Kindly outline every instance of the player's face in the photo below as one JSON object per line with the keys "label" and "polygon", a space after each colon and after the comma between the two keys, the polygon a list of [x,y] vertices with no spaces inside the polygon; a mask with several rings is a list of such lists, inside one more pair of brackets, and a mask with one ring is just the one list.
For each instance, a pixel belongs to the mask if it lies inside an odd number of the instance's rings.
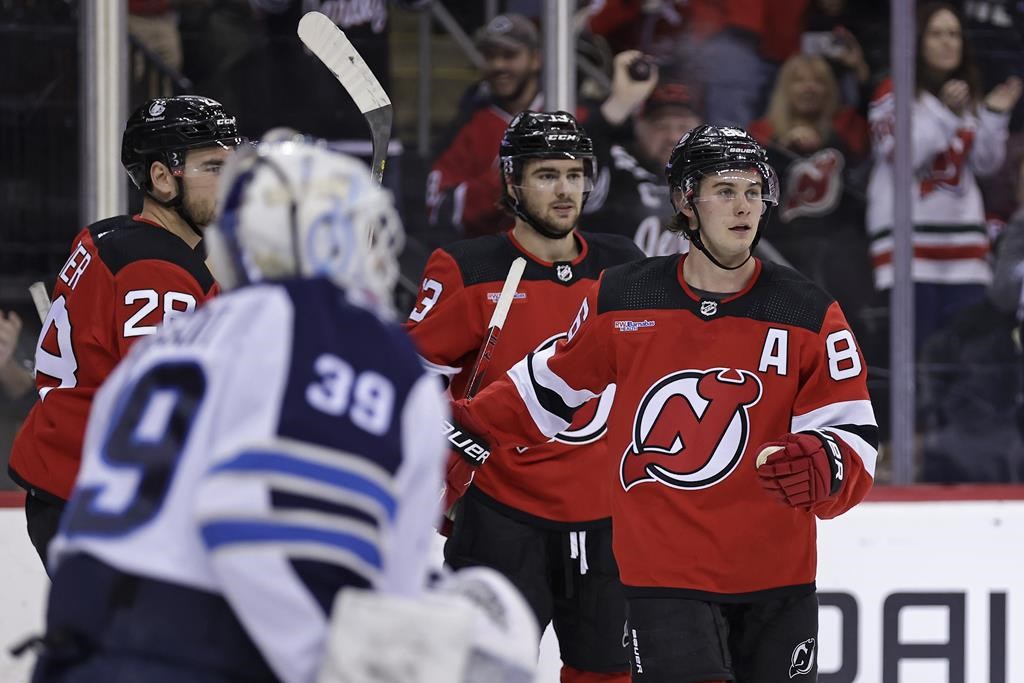
{"label": "player's face", "polygon": [[199,227],[204,227],[212,221],[216,214],[217,193],[221,170],[231,150],[219,147],[210,147],[192,150],[188,150],[182,174],[184,189],[183,206]]}
{"label": "player's face", "polygon": [[584,172],[584,163],[580,160],[558,159],[532,159],[525,162],[522,174],[522,183],[518,189],[524,210],[531,216],[556,232],[566,235],[574,229],[579,218],[582,204],[584,190],[588,181]]}
{"label": "player's face", "polygon": [[[718,261],[727,266],[738,264],[747,258],[765,206],[762,196],[762,178],[758,172],[751,170],[730,170],[703,178],[693,202],[700,217],[700,229],[701,239]],[[688,204],[683,207],[684,214],[693,221],[693,210]]]}
{"label": "player's face", "polygon": [[924,62],[933,69],[941,73],[947,73],[956,69],[960,64],[962,56],[962,34],[960,24],[955,14],[943,8],[932,15],[925,28],[921,46]]}
{"label": "player's face", "polygon": [[671,153],[679,139],[687,132],[701,123],[701,118],[687,108],[674,107],[660,110],[654,116],[638,118],[634,126],[637,151],[644,158],[641,160],[661,171],[670,158]]}
{"label": "player's face", "polygon": [[536,78],[539,68],[539,52],[525,47],[515,48],[501,46],[492,46],[484,51],[485,64],[484,75],[496,99],[505,101],[517,99],[524,91],[529,83]]}

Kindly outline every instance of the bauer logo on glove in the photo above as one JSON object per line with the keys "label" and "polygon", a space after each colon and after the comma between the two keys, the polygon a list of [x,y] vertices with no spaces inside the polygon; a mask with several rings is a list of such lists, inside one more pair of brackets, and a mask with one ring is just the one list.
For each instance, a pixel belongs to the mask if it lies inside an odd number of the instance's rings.
{"label": "bauer logo on glove", "polygon": [[443,420],[443,432],[454,450],[458,452],[461,456],[476,466],[482,465],[490,455],[490,451],[486,443],[482,439],[447,420]]}

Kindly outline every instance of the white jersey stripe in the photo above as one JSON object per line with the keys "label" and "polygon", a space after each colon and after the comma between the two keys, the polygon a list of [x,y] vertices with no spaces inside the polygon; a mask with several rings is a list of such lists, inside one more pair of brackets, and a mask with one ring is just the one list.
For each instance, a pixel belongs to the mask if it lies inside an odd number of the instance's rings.
{"label": "white jersey stripe", "polygon": [[850,448],[856,452],[862,461],[866,471],[874,478],[875,474],[878,451],[859,436],[852,432],[832,427],[827,430],[842,439]]}
{"label": "white jersey stripe", "polygon": [[827,429],[835,425],[841,425],[848,424],[852,425],[877,426],[872,406],[869,400],[835,402],[801,415],[794,415],[791,422],[791,432],[797,432],[818,429]]}

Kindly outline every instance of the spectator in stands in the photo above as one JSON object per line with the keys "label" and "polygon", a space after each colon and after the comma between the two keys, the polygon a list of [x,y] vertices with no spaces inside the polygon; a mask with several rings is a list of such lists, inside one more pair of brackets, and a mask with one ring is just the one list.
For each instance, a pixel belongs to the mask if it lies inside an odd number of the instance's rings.
{"label": "spectator in stands", "polygon": [[485,234],[509,229],[514,221],[500,208],[498,201],[501,195],[500,174],[497,169],[498,143],[514,115],[525,110],[542,110],[540,77],[541,57],[539,36],[535,25],[521,14],[498,15],[476,33],[475,41],[485,60],[483,90],[468,120],[458,131],[449,145],[437,158],[428,177],[426,201],[429,222],[432,226],[451,227],[468,235]]}
{"label": "spectator in stands", "polygon": [[678,54],[686,25],[686,10],[689,0],[667,0],[639,2],[632,0],[594,0],[588,7],[587,25],[590,31],[605,38],[614,52],[636,49],[656,57],[663,63]]}
{"label": "spectator in stands", "polygon": [[665,166],[674,147],[683,134],[702,123],[699,101],[694,86],[676,82],[661,82],[632,117],[633,140],[627,144],[613,144],[605,151],[595,139],[595,147],[598,151],[598,167],[610,171],[607,193],[595,192],[588,204],[588,214],[582,224],[585,231],[618,233],[629,237],[648,256],[665,255],[687,250],[688,242],[664,227],[674,214],[664,173]]}
{"label": "spectator in stands", "polygon": [[867,35],[873,58],[883,61],[888,57],[885,53],[879,54],[879,39],[888,40],[886,5],[866,9],[865,4],[879,5],[876,0],[862,0],[855,8],[846,0],[812,0],[804,19],[804,31],[801,37],[801,53],[819,55],[826,59],[838,82],[841,102],[865,112],[874,86],[872,79],[872,70],[862,45],[862,36]]}
{"label": "spectator in stands", "polygon": [[[498,16],[478,31],[475,42],[487,60],[484,74],[489,93],[435,161],[427,180],[426,205],[430,225],[437,231],[451,231],[455,235],[474,236],[502,232],[511,228],[514,222],[501,205],[502,189],[497,165],[499,144],[504,132],[514,115],[526,109],[544,111],[539,77],[541,58],[537,29],[525,16],[510,14]],[[603,137],[608,129],[623,125],[633,110],[650,94],[658,79],[657,67],[653,67],[648,78],[638,81],[628,76],[628,66],[642,55],[636,51],[628,51],[615,56],[611,94],[598,108],[579,107],[575,115],[594,137]]]}
{"label": "spectator in stands", "polygon": [[803,17],[809,0],[689,0],[690,38],[692,42],[693,71],[701,78],[705,101],[705,117],[716,125],[733,125],[745,128],[763,109],[762,98],[780,63],[798,51]]}
{"label": "spectator in stands", "polygon": [[[912,274],[915,285],[915,343],[919,352],[931,335],[950,321],[956,312],[983,299],[993,276],[988,261],[990,241],[985,228],[985,213],[977,177],[995,172],[1003,162],[1008,132],[1009,113],[1021,96],[1021,79],[1012,76],[984,95],[980,89],[968,46],[963,39],[960,18],[949,3],[929,3],[919,8],[917,24],[917,92],[912,111],[912,161],[915,173],[912,197],[914,257]],[[869,108],[875,160],[868,187],[867,218],[876,287],[887,291],[892,287],[894,113],[895,103],[890,80],[883,82]]]}
{"label": "spectator in stands", "polygon": [[0,309],[0,388],[7,399],[17,399],[30,392],[34,385],[32,374],[17,360],[16,351],[22,327],[22,321],[16,312],[12,310],[6,313]]}
{"label": "spectator in stands", "polygon": [[824,288],[838,300],[854,330],[860,336],[861,312],[874,296],[864,223],[864,202],[863,171],[868,153],[868,130],[866,121],[851,108],[840,106],[838,84],[824,57],[816,55],[796,55],[787,60],[781,69],[770,98],[767,115],[751,124],[749,132],[768,149],[770,162],[779,172],[781,199],[765,231],[765,236],[792,266]]}
{"label": "spectator in stands", "polygon": [[[6,312],[0,309],[0,456],[5,462],[18,427],[31,407],[35,397],[33,375],[19,357],[18,349],[22,328],[22,320],[14,310]],[[0,471],[0,490],[15,487],[4,471]]]}

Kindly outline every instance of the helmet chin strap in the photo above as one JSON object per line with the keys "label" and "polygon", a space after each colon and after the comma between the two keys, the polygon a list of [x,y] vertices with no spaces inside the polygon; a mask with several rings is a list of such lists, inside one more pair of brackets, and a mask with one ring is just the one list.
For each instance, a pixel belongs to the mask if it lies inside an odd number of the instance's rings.
{"label": "helmet chin strap", "polygon": [[744,266],[753,256],[753,250],[760,238],[761,229],[764,218],[759,221],[757,230],[754,239],[750,245],[748,255],[742,262],[735,266],[727,266],[718,261],[704,243],[700,235],[701,221],[699,213],[691,198],[687,198],[687,202],[693,211],[697,227],[692,229],[687,227],[686,232],[686,236],[696,248],[700,251],[716,266],[721,269],[728,271],[734,271]]}
{"label": "helmet chin strap", "polygon": [[174,177],[178,190],[176,196],[169,200],[163,200],[155,195],[149,190],[145,191],[147,195],[163,207],[174,210],[186,224],[198,237],[202,238],[203,234],[196,224],[193,217],[183,204],[184,186],[180,178]]}
{"label": "helmet chin strap", "polygon": [[[554,240],[563,239],[572,235],[572,230],[563,234],[552,230],[534,217],[526,212],[522,207],[519,199],[517,190],[513,190],[506,199],[506,203],[513,211],[517,217],[521,219],[542,236]],[[585,196],[579,210],[581,214],[587,198]]]}

